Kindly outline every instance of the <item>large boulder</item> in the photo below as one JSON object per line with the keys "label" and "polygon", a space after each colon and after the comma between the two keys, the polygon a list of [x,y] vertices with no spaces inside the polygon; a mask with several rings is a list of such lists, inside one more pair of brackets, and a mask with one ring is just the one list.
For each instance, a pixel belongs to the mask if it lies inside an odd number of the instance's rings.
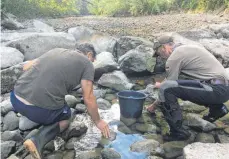
{"label": "large boulder", "polygon": [[14,48],[8,47],[1,47],[1,69],[4,69],[15,65],[23,62],[24,58],[24,56],[21,52]]}
{"label": "large boulder", "polygon": [[12,30],[16,30],[24,28],[24,26],[14,18],[8,14],[6,14],[2,12],[1,11],[2,16],[1,14],[2,19],[1,22],[1,26],[2,26],[7,29]]}
{"label": "large boulder", "polygon": [[229,158],[229,152],[228,154],[229,144],[224,144],[202,143],[194,143],[189,145],[188,145],[184,148],[183,152],[184,156],[185,159],[201,159],[199,158],[208,159],[225,159]]}
{"label": "large boulder", "polygon": [[33,20],[33,24],[37,32],[55,32],[53,28],[53,27],[50,26],[38,20]]}
{"label": "large boulder", "polygon": [[113,71],[115,72],[104,74],[103,75],[100,79],[99,78],[98,84],[103,86],[111,88],[119,91],[124,90],[130,90],[134,85],[130,83],[128,79],[124,73],[120,71]]}
{"label": "large boulder", "polygon": [[229,67],[229,42],[228,40],[218,39],[202,39],[204,40],[200,40],[200,43],[210,52],[222,63],[224,67]]}
{"label": "large boulder", "polygon": [[6,69],[2,70],[1,71],[1,94],[7,93],[11,91],[13,89],[14,85],[17,80],[21,75],[23,72],[23,66],[24,64],[22,63],[17,65],[16,65]]}
{"label": "large boulder", "polygon": [[73,36],[69,34],[63,33],[39,33],[41,34],[36,33],[35,34],[27,36],[11,41],[7,43],[7,46],[16,48],[24,54],[25,58],[25,60],[31,60],[36,58],[40,56],[48,51],[53,49],[55,48],[59,48],[74,49],[75,45],[75,40]]}
{"label": "large boulder", "polygon": [[115,61],[114,56],[113,57],[112,53],[108,52],[104,52],[100,53],[100,54],[96,56],[96,60],[93,64],[95,69],[95,79],[101,78],[102,74],[106,73],[111,72],[118,69],[118,65]]}
{"label": "large boulder", "polygon": [[156,58],[153,57],[155,52],[154,52],[153,48],[142,45],[141,45],[134,49],[129,51],[125,54],[120,57],[118,62],[122,70],[127,73],[139,72],[143,72],[147,71],[152,72],[154,71],[154,67],[156,63]]}
{"label": "large boulder", "polygon": [[177,33],[184,37],[191,40],[198,41],[201,39],[211,39],[216,38],[216,34],[213,31],[205,29],[192,29],[194,30],[185,31],[181,31]]}
{"label": "large boulder", "polygon": [[153,48],[153,44],[154,45],[152,42],[139,37],[125,36],[124,36],[119,39],[118,38],[117,45],[117,52],[116,57],[118,57],[118,58],[123,55],[130,50],[134,49],[140,45],[148,46],[149,47]]}
{"label": "large boulder", "polygon": [[80,41],[87,40],[95,33],[95,31],[89,28],[82,26],[76,26],[78,27],[70,28],[68,31],[68,33],[73,35],[76,41]]}

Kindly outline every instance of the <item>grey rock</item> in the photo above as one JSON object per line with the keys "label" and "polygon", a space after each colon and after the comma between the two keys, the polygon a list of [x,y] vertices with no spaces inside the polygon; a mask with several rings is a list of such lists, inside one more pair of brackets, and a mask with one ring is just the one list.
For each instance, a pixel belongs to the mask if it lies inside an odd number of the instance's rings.
{"label": "grey rock", "polygon": [[71,151],[65,151],[64,154],[63,159],[74,159],[75,157],[75,151],[73,150]]}
{"label": "grey rock", "polygon": [[98,100],[97,98],[97,103],[99,108],[103,110],[106,110],[111,108],[111,103],[108,101],[104,99],[100,98]]}
{"label": "grey rock", "polygon": [[222,34],[224,38],[229,39],[229,28],[227,29],[222,30]]}
{"label": "grey rock", "polygon": [[125,134],[132,134],[132,132],[130,128],[129,128],[124,124],[120,125],[119,124],[118,129],[119,131]]}
{"label": "grey rock", "polygon": [[95,32],[95,31],[89,28],[82,26],[77,26],[79,27],[70,28],[68,31],[68,33],[73,35],[76,41],[85,40],[87,40],[91,38],[91,37]]}
{"label": "grey rock", "polygon": [[12,30],[16,30],[24,28],[24,26],[14,18],[8,14],[6,14],[2,12],[2,17],[1,26],[2,26],[7,29]]}
{"label": "grey rock", "polygon": [[200,43],[210,52],[222,63],[224,67],[228,67],[229,65],[229,42],[228,40],[218,39],[203,39],[199,41],[201,42]]}
{"label": "grey rock", "polygon": [[130,83],[128,79],[124,73],[120,71],[113,71],[115,72],[104,74],[103,75],[99,80],[98,83],[99,84],[103,86],[111,88],[119,91],[124,90],[130,90],[134,85],[131,83]]}
{"label": "grey rock", "polygon": [[72,95],[66,95],[65,98],[65,100],[67,104],[70,108],[74,108],[78,102],[79,103],[80,103],[79,99],[78,101],[77,98]]}
{"label": "grey rock", "polygon": [[21,52],[14,48],[8,47],[1,47],[1,69],[4,69],[15,65],[23,62],[24,58],[24,56]]}
{"label": "grey rock", "polygon": [[100,98],[104,98],[106,93],[106,90],[99,89],[97,90],[93,90],[93,93],[97,99]]}
{"label": "grey rock", "polygon": [[54,32],[55,32],[53,28],[53,27],[50,26],[38,20],[33,20],[33,24],[37,32],[51,32],[49,33]]}
{"label": "grey rock", "polygon": [[228,29],[229,29],[229,23],[226,23],[222,24],[213,24],[209,26],[208,27],[208,28],[216,33],[219,33],[223,31],[221,30]]}
{"label": "grey rock", "polygon": [[163,158],[156,156],[150,156],[146,159],[163,159]]}
{"label": "grey rock", "polygon": [[7,114],[8,112],[13,110],[13,107],[10,101],[10,99],[8,99],[0,103],[1,115],[3,115],[3,116]]}
{"label": "grey rock", "polygon": [[154,72],[154,67],[156,64],[156,59],[154,56],[153,58],[154,52],[153,48],[142,45],[138,46],[138,47],[127,52],[119,58],[118,62],[122,70],[127,73],[142,72],[148,71],[150,72]]}
{"label": "grey rock", "polygon": [[225,135],[216,134],[216,140],[220,141],[218,142],[221,143],[229,143],[229,137]]}
{"label": "grey rock", "polygon": [[69,139],[65,145],[65,149],[70,150],[74,150],[74,143],[78,141],[80,139],[76,137],[73,138]]}
{"label": "grey rock", "polygon": [[16,142],[14,141],[4,141],[6,142],[1,142],[0,147],[1,145],[1,158],[4,159],[11,155],[13,152],[14,151],[15,151]]}
{"label": "grey rock", "polygon": [[11,111],[4,117],[3,122],[4,124],[3,129],[4,131],[8,130],[10,131],[14,130],[19,127],[19,119],[16,114],[12,111]]}
{"label": "grey rock", "polygon": [[208,143],[215,143],[215,140],[213,135],[204,133],[201,133],[197,134],[197,135],[195,139],[195,142]]}
{"label": "grey rock", "polygon": [[65,132],[64,131],[61,137],[66,141],[70,139],[71,138],[75,137],[79,137],[85,133],[86,133],[87,129],[86,125],[84,123],[76,121],[73,121]]}
{"label": "grey rock", "polygon": [[204,120],[196,114],[188,113],[186,117],[187,117],[187,126],[199,129],[205,132],[211,131],[215,129],[216,127],[217,126],[213,124],[205,120]]}
{"label": "grey rock", "polygon": [[102,74],[106,73],[111,72],[118,69],[118,65],[115,61],[114,56],[113,57],[112,53],[108,52],[104,52],[100,53],[100,54],[96,56],[96,60],[93,64],[95,69],[95,78],[97,79],[101,77],[102,75]]}
{"label": "grey rock", "polygon": [[23,63],[16,65],[6,69],[2,70],[1,71],[1,94],[7,93],[11,91],[13,88],[17,80],[21,75],[23,72]]}
{"label": "grey rock", "polygon": [[23,131],[29,130],[34,128],[38,126],[39,124],[34,122],[30,120],[26,117],[25,116],[21,116],[19,120],[19,129]]}
{"label": "grey rock", "polygon": [[124,36],[119,39],[118,38],[117,45],[117,53],[116,57],[120,57],[130,50],[134,49],[140,45],[148,46],[152,48],[154,44],[151,42],[142,38],[138,37],[126,36]]}
{"label": "grey rock", "polygon": [[104,98],[109,101],[111,101],[117,98],[118,97],[114,94],[106,94]]}
{"label": "grey rock", "polygon": [[111,130],[110,131],[110,138],[108,138],[102,137],[100,141],[99,140],[99,145],[103,147],[103,148],[107,146],[105,145],[108,145],[113,141],[116,139],[117,133]]}
{"label": "grey rock", "polygon": [[1,135],[1,140],[4,141],[11,141],[9,140],[19,142],[23,140],[23,139],[22,135],[21,135],[19,130],[16,130],[12,131],[4,131]]}
{"label": "grey rock", "polygon": [[180,101],[181,109],[185,112],[190,113],[194,113],[198,114],[206,110],[207,110],[207,108],[203,106],[197,105],[188,101],[182,101],[181,103]]}
{"label": "grey rock", "polygon": [[216,144],[210,143],[194,143],[185,147],[183,152],[184,156],[185,159],[199,159],[201,153],[201,158],[205,159],[225,159],[229,158],[228,150],[229,148],[229,144],[222,144],[214,143]]}
{"label": "grey rock", "polygon": [[75,40],[73,36],[69,34],[58,32],[60,33],[37,33],[27,36],[14,40],[11,41],[7,43],[7,46],[16,48],[21,52],[24,54],[25,60],[30,60],[34,59],[51,50],[55,48],[59,48],[74,49],[75,45]]}
{"label": "grey rock", "polygon": [[45,159],[63,159],[63,155],[65,155],[61,152],[55,152],[52,154],[50,154],[45,157]]}
{"label": "grey rock", "polygon": [[120,121],[122,121],[125,125],[129,127],[130,126],[136,123],[137,119],[135,118],[127,118],[121,115],[120,116]]}
{"label": "grey rock", "polygon": [[156,149],[160,147],[160,143],[159,142],[152,139],[150,140],[148,140],[138,141],[134,143],[130,146],[130,150],[134,152],[141,152],[149,154],[152,152],[156,151]]}
{"label": "grey rock", "polygon": [[169,159],[181,156],[183,153],[183,148],[187,145],[189,144],[183,141],[171,141],[173,142],[168,142],[163,144],[163,146],[165,153],[165,157]]}
{"label": "grey rock", "polygon": [[105,159],[121,159],[121,155],[113,149],[109,148],[104,148],[101,152],[102,158]]}
{"label": "grey rock", "polygon": [[205,29],[192,29],[194,30],[185,31],[181,31],[177,33],[184,37],[191,40],[198,41],[201,39],[211,39],[216,38],[216,34],[213,31]]}
{"label": "grey rock", "polygon": [[155,125],[151,124],[145,124],[137,123],[135,124],[136,130],[137,130],[143,133],[156,133],[158,129]]}
{"label": "grey rock", "polygon": [[51,152],[55,151],[55,149],[54,140],[52,140],[46,144],[44,148],[44,150],[50,151]]}
{"label": "grey rock", "polygon": [[146,134],[142,136],[146,139],[152,139],[157,141],[161,144],[163,144],[163,139],[162,135],[157,134],[153,134],[149,133],[151,134]]}
{"label": "grey rock", "polygon": [[95,151],[91,150],[92,151],[83,151],[76,154],[76,158],[74,159],[101,159],[101,154]]}
{"label": "grey rock", "polygon": [[82,104],[77,104],[75,108],[75,111],[78,113],[85,113],[87,109],[86,105]]}

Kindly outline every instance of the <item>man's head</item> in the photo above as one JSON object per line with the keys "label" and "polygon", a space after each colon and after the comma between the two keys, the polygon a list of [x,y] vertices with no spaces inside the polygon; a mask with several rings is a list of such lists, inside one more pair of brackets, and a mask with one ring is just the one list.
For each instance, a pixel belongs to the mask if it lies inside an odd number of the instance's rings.
{"label": "man's head", "polygon": [[171,54],[173,52],[174,42],[173,38],[171,36],[167,36],[166,35],[159,37],[154,43],[154,48],[156,55],[157,55],[163,58],[167,59]]}
{"label": "man's head", "polygon": [[89,60],[93,62],[95,60],[96,54],[96,53],[92,44],[86,43],[81,43],[83,44],[76,45],[76,49],[78,50],[88,57]]}

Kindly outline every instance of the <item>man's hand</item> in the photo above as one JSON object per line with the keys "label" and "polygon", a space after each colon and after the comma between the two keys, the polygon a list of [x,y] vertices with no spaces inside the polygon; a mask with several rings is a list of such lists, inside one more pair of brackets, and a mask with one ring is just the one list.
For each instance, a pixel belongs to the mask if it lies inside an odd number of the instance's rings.
{"label": "man's hand", "polygon": [[161,86],[161,82],[156,82],[155,84],[155,88],[158,88],[158,90]]}
{"label": "man's hand", "polygon": [[96,123],[97,128],[99,129],[104,137],[109,138],[110,136],[110,132],[108,124],[103,120],[100,120],[100,121]]}
{"label": "man's hand", "polygon": [[96,101],[96,99],[93,93],[93,85],[92,81],[86,80],[81,80],[81,85],[83,92],[83,98],[85,103],[87,107],[88,112],[92,119],[96,125],[101,131],[102,133],[105,137],[109,137],[110,135],[109,128],[106,122],[100,119],[100,117],[98,111],[98,107]]}

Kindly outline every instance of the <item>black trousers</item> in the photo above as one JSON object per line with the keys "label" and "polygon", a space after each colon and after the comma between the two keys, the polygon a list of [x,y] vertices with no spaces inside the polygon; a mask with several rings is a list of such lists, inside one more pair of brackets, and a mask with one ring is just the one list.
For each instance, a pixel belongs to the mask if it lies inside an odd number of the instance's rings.
{"label": "black trousers", "polygon": [[167,109],[171,111],[171,116],[173,121],[176,122],[179,120],[182,120],[182,113],[178,101],[177,103],[177,98],[179,98],[183,100],[187,100],[194,103],[208,107],[212,108],[221,107],[225,102],[229,100],[229,86],[227,86],[223,84],[217,84],[203,83],[199,81],[193,80],[182,80],[172,81],[168,80],[164,82],[163,82],[159,91],[159,98],[162,103]]}

